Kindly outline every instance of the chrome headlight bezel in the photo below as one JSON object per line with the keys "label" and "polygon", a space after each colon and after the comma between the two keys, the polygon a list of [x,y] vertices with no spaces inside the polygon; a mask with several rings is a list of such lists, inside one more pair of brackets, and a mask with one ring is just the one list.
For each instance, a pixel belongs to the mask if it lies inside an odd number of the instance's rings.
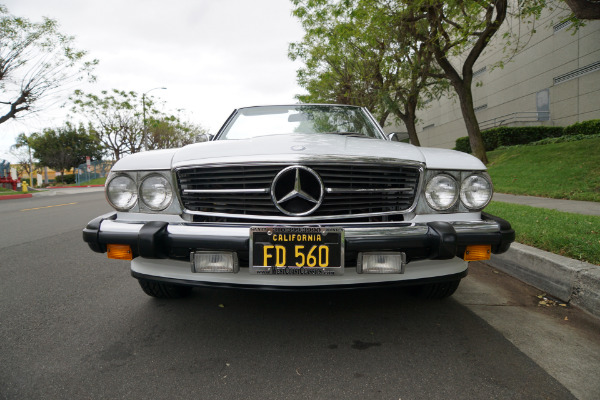
{"label": "chrome headlight bezel", "polygon": [[[145,206],[152,211],[162,211],[168,208],[171,204],[173,202],[174,194],[173,186],[164,175],[157,173],[150,173],[141,179],[140,181],[138,194],[142,204],[140,204],[141,207]],[[161,200],[159,196],[159,202],[157,203],[150,198],[151,195],[157,195],[155,194],[163,195]],[[146,185],[154,185],[154,187],[149,187]],[[162,189],[156,186],[162,185]]]}
{"label": "chrome headlight bezel", "polygon": [[[134,213],[161,214],[168,214],[179,215],[182,211],[174,180],[175,179],[170,170],[145,170],[141,171],[110,171],[105,187],[105,193],[107,200],[112,207],[121,212]],[[112,201],[109,196],[110,184],[120,177],[124,177],[135,182],[135,201],[133,205],[129,203],[124,207]],[[167,187],[171,190],[168,201],[161,202],[160,206],[154,206],[148,199],[144,199],[142,195],[142,186],[147,178],[156,177],[167,182]]]}
{"label": "chrome headlight bezel", "polygon": [[[460,199],[464,207],[471,211],[478,211],[484,209],[490,202],[493,196],[493,186],[491,180],[487,174],[488,173],[474,173],[465,177],[462,181],[460,191]],[[474,191],[483,196],[483,198],[475,204],[472,197]]]}
{"label": "chrome headlight bezel", "polygon": [[[459,185],[456,179],[452,175],[445,173],[438,173],[431,177],[426,183],[424,191],[427,203],[430,208],[436,211],[446,211],[452,208],[458,200],[459,196]],[[441,199],[434,194],[442,191],[447,191],[443,199]]]}
{"label": "chrome headlight bezel", "polygon": [[[118,211],[129,211],[136,206],[138,199],[138,190],[135,178],[127,174],[115,174],[110,176],[106,183],[105,190],[106,198],[110,205]],[[123,202],[115,198],[117,189],[116,185],[127,185],[128,189],[120,193],[129,193],[129,199]]]}

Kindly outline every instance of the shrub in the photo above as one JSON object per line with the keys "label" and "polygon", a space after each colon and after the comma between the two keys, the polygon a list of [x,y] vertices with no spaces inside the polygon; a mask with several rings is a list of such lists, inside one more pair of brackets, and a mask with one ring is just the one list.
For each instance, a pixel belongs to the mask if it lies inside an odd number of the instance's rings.
{"label": "shrub", "polygon": [[75,175],[73,174],[68,174],[64,175],[56,176],[56,183],[68,184],[72,184],[75,183]]}
{"label": "shrub", "polygon": [[[482,132],[482,137],[486,151],[491,151],[500,147],[504,147],[527,144],[550,138],[557,138],[562,136],[587,135],[595,135],[600,134],[600,120],[589,120],[564,127],[542,126],[520,127],[498,127],[489,129]],[[455,150],[471,153],[470,143],[468,137],[461,137],[456,140],[456,145]]]}
{"label": "shrub", "polygon": [[565,135],[576,135],[580,134],[585,135],[593,135],[600,134],[600,120],[596,119],[597,120],[590,120],[578,123],[576,123],[565,128]]}
{"label": "shrub", "polygon": [[470,143],[468,137],[461,137],[456,140],[456,145],[455,150],[461,151],[467,153],[471,153]]}
{"label": "shrub", "polygon": [[507,127],[495,128],[499,130],[496,134],[497,137],[496,146],[492,148],[486,148],[486,150],[493,150],[499,146],[509,146],[529,143],[552,137],[559,137],[563,135],[564,129],[563,127],[555,127],[536,126],[532,127]]}

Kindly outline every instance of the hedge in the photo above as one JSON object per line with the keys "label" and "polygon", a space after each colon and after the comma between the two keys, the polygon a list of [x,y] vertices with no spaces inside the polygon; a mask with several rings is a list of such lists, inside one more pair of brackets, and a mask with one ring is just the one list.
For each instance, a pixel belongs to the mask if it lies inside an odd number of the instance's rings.
{"label": "hedge", "polygon": [[62,175],[56,176],[56,183],[71,184],[75,183],[75,175],[73,174],[64,174],[66,175]]}
{"label": "hedge", "polygon": [[[600,134],[600,120],[590,120],[571,125],[566,127],[538,126],[526,127],[499,127],[486,130],[482,132],[482,137],[486,151],[491,151],[501,146],[509,146],[526,144],[549,138],[554,138],[563,136],[582,135],[591,135]],[[468,137],[461,137],[456,140],[456,145],[455,150],[471,153],[470,143]]]}

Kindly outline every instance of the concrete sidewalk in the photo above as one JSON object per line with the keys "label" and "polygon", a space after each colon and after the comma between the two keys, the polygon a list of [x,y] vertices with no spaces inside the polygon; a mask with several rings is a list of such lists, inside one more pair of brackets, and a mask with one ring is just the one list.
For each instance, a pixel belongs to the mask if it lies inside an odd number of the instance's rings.
{"label": "concrete sidewalk", "polygon": [[588,215],[595,215],[600,216],[600,202],[578,201],[547,198],[530,196],[526,196],[498,193],[494,193],[493,197],[493,201],[503,202],[517,204],[528,205],[534,207],[552,209],[560,211]]}
{"label": "concrete sidewalk", "polygon": [[[574,304],[600,318],[600,266],[568,258],[518,243],[513,243],[506,253],[492,256],[486,263],[544,291],[548,294],[566,302]],[[595,202],[575,201],[495,193],[493,199],[495,201],[526,205],[572,213],[588,215],[600,215],[600,203]]]}

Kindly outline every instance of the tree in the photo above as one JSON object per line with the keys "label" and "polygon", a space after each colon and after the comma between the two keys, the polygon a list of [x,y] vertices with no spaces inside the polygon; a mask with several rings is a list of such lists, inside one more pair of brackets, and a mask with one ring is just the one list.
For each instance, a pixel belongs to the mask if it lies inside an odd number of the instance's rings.
{"label": "tree", "polygon": [[206,140],[206,135],[207,131],[199,125],[195,125],[187,122],[183,122],[178,118],[174,116],[170,116],[157,119],[152,119],[147,122],[148,134],[148,150],[160,149],[175,148]]}
{"label": "tree", "polygon": [[420,145],[416,130],[416,110],[422,106],[422,98],[430,98],[447,87],[442,80],[432,77],[431,72],[436,72],[432,63],[433,55],[425,42],[417,40],[411,32],[419,28],[418,24],[406,22],[405,10],[392,4],[366,0],[350,0],[337,2],[323,1],[293,0],[295,7],[293,14],[299,18],[306,32],[303,40],[290,46],[289,56],[293,59],[302,59],[306,65],[298,71],[298,83],[308,91],[307,95],[296,96],[303,102],[329,102],[359,105],[369,108],[383,126],[388,116],[393,114],[405,123],[411,143]]}
{"label": "tree", "polygon": [[72,83],[85,78],[93,79],[91,73],[98,60],[86,61],[86,52],[73,48],[74,37],[59,32],[57,21],[45,18],[39,23],[33,23],[26,19],[10,15],[6,7],[0,4],[0,124],[12,119],[24,116],[40,110],[47,104],[44,100],[49,100],[57,96]]}
{"label": "tree", "polygon": [[600,2],[592,0],[565,0],[569,7],[573,12],[574,16],[579,19],[585,19],[596,20],[600,19]]}
{"label": "tree", "polygon": [[144,146],[144,114],[146,118],[145,128],[148,132],[146,150],[162,149],[181,146],[202,140],[206,131],[198,125],[182,122],[178,117],[161,112],[153,97],[146,96],[143,100],[133,91],[127,92],[114,89],[110,91],[102,91],[100,95],[80,91],[76,90],[71,99],[74,105],[71,111],[83,115],[89,122],[91,131],[95,133],[106,150],[111,153],[116,161],[125,155],[140,152]]}
{"label": "tree", "polygon": [[10,152],[17,160],[17,174],[21,176],[21,172],[25,172],[31,178],[30,183],[32,183],[34,168],[33,158],[32,151],[30,144],[30,137],[23,133],[22,133],[17,136],[15,144],[11,146]]}
{"label": "tree", "polygon": [[[290,49],[291,54],[306,61],[306,67],[298,72],[300,84],[319,97],[324,94],[353,93],[345,88],[375,96],[381,116],[387,111],[395,113],[406,125],[412,141],[416,143],[416,130],[414,130],[415,110],[419,108],[421,99],[435,97],[445,90],[444,81],[451,86],[458,97],[473,153],[486,164],[487,158],[474,108],[472,91],[473,66],[505,20],[509,7],[508,0],[454,0],[441,2],[437,0],[292,0],[295,6],[294,15],[300,18],[306,33],[302,43]],[[538,18],[547,0],[524,0],[510,5],[512,13],[518,18]],[[363,91],[355,83],[366,79],[372,81]],[[510,31],[504,36],[506,48],[511,45]],[[345,79],[345,75],[338,71],[352,71],[351,79]],[[350,36],[350,45],[340,46],[335,42],[347,41]],[[332,49],[336,59],[328,55],[328,48]],[[356,73],[365,69],[371,72],[366,74]],[[352,102],[355,96],[346,98]]]}
{"label": "tree", "polygon": [[[143,143],[143,117],[142,102],[134,91],[127,92],[114,89],[110,91],[102,91],[100,95],[80,91],[76,90],[71,99],[74,105],[73,111],[82,115],[88,119],[91,129],[100,140],[106,150],[113,154],[114,160],[119,160],[123,155],[135,153],[141,151]],[[152,118],[159,113],[153,106],[152,98],[146,98],[145,102],[147,114]]]}
{"label": "tree", "polygon": [[[532,18],[537,19],[546,4],[546,0],[524,0],[513,4],[506,0],[455,0],[442,2],[435,0],[427,0],[420,2],[406,2],[404,7],[408,15],[404,20],[414,24],[425,24],[427,28],[414,31],[417,39],[426,43],[431,50],[442,73],[430,73],[433,77],[448,80],[458,97],[473,154],[486,164],[488,161],[473,103],[472,85],[474,65],[506,19],[510,7],[514,16],[521,19]],[[510,32],[506,32],[504,36],[506,49],[510,45]]]}
{"label": "tree", "polygon": [[55,169],[63,172],[86,162],[86,157],[96,160],[102,159],[103,150],[100,141],[95,135],[89,133],[83,125],[76,127],[67,122],[64,127],[53,129],[44,129],[42,133],[35,133],[29,138],[29,142],[32,149],[34,157],[39,160],[39,164]]}

